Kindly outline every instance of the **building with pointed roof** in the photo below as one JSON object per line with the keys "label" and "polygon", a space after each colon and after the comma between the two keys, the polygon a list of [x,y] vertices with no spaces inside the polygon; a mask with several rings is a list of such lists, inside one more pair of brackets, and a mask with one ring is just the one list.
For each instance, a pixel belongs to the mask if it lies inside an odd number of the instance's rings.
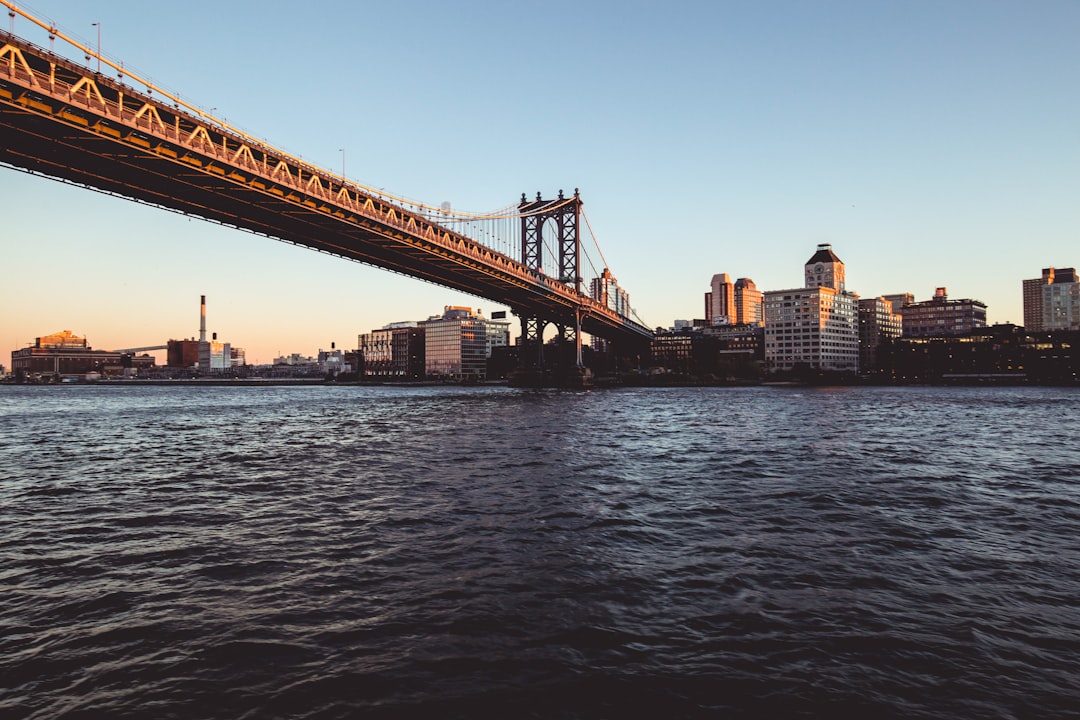
{"label": "building with pointed roof", "polygon": [[859,336],[857,296],[846,291],[846,268],[829,244],[819,244],[816,251],[804,265],[805,288],[771,291],[764,293],[765,339],[766,368],[771,372],[793,371],[800,368],[857,373],[859,369]]}

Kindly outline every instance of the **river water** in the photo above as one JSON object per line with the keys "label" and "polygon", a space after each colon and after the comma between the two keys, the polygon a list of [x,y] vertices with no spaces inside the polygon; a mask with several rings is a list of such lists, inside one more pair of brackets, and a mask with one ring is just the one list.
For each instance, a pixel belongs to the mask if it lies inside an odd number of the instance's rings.
{"label": "river water", "polygon": [[0,718],[705,718],[1080,718],[1080,391],[1046,388],[693,388],[566,392],[481,388],[0,386]]}

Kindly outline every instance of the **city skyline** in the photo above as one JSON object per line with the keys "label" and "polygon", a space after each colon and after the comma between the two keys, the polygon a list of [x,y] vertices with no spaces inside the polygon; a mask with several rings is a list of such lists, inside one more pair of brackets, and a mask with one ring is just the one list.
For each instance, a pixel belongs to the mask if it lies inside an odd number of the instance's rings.
{"label": "city skyline", "polygon": [[[248,3],[155,9],[155,27],[199,40],[198,53],[177,44],[167,53],[132,1],[96,8],[73,2],[37,0],[25,8],[93,46],[101,30],[102,52],[255,135],[328,169],[397,194],[474,211],[504,206],[526,192],[579,188],[612,272],[643,319],[653,327],[702,316],[701,298],[714,272],[752,278],[761,290],[801,287],[801,265],[817,243],[831,243],[849,268],[848,288],[864,298],[905,291],[926,300],[937,287],[987,303],[989,323],[1022,323],[1022,282],[1049,266],[1074,266],[1080,140],[1075,129],[1078,106],[1067,82],[1080,54],[1071,37],[1080,8],[1070,3],[873,6],[857,3],[736,5],[691,3],[661,13],[643,4],[576,8],[570,25],[564,13],[499,12],[484,2],[455,10],[421,2],[360,10],[344,6],[265,16]],[[198,334],[193,297],[208,295],[209,330],[246,351],[249,362],[269,363],[275,355],[351,346],[358,335],[390,322],[427,317],[446,305],[466,305],[489,312],[506,308],[408,278],[4,168],[0,170],[0,197],[4,197],[2,339],[10,352],[48,333],[68,328],[101,349],[149,345]],[[297,38],[319,38],[317,51],[258,44],[286,22]],[[562,54],[520,40],[532,36],[567,38]],[[412,43],[365,29],[405,25],[414,30]],[[15,33],[44,46],[48,37],[19,17]],[[201,22],[199,7],[213,15],[214,23]]]}

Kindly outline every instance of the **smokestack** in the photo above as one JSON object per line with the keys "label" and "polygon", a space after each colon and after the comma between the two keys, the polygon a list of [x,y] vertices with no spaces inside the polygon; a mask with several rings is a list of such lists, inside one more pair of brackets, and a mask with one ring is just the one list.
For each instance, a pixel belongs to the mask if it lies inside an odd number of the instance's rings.
{"label": "smokestack", "polygon": [[200,342],[206,342],[206,300],[205,295],[201,295],[200,316]]}

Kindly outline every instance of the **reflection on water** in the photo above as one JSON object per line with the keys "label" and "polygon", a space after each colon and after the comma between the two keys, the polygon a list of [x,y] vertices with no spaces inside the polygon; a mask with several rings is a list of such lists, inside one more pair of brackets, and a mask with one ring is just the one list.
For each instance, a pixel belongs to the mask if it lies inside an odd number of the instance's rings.
{"label": "reflection on water", "polygon": [[1080,392],[1051,389],[842,388],[640,389],[583,393],[452,388],[0,387],[0,712],[11,717],[668,717],[1065,717],[1080,693],[1080,623],[1074,610],[1080,584],[1075,440]]}

